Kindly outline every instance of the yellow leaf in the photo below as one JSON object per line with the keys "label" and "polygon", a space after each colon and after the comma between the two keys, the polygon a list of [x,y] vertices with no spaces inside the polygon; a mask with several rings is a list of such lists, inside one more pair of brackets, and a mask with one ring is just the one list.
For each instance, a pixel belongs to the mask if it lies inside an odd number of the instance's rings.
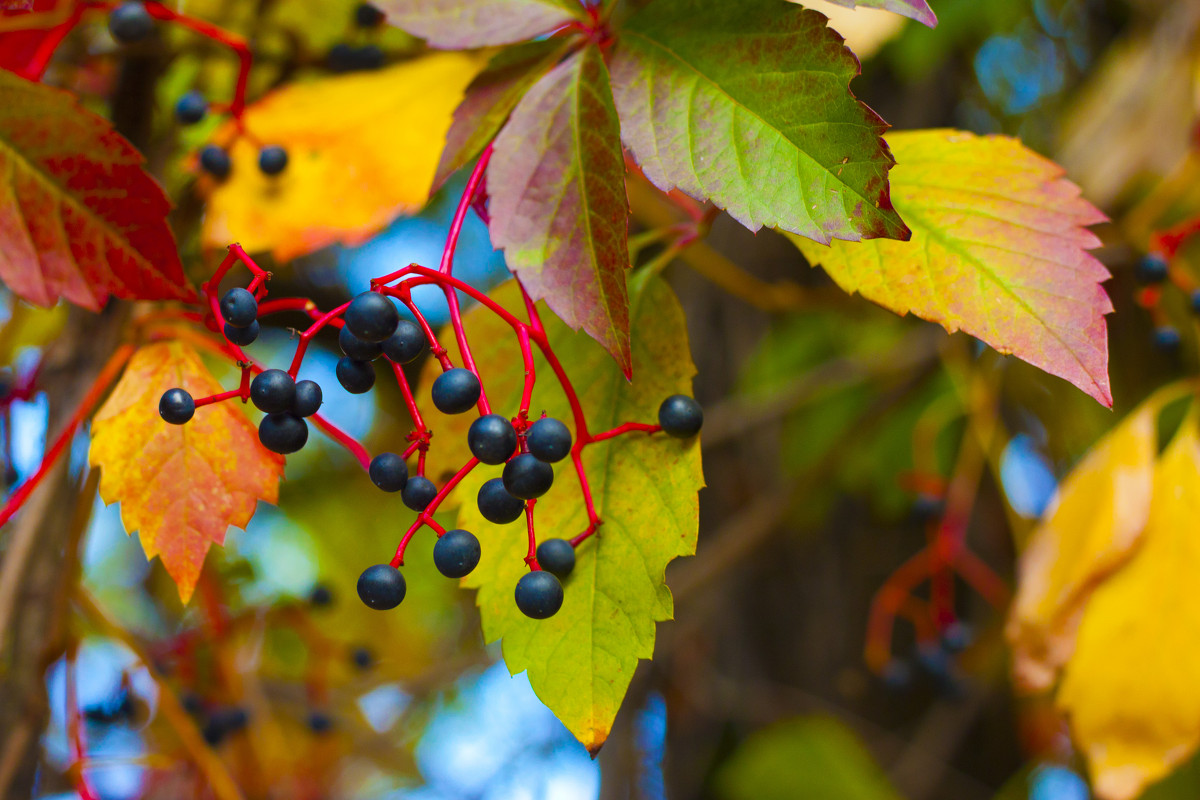
{"label": "yellow leaf", "polygon": [[1200,447],[1195,416],[1187,418],[1154,472],[1153,498],[1142,544],[1129,563],[1094,591],[1080,622],[1075,652],[1067,666],[1057,702],[1070,718],[1074,735],[1087,757],[1097,796],[1103,800],[1130,800],[1189,758],[1200,744],[1200,657],[1200,597],[1195,580],[1200,571],[1200,540],[1195,522],[1200,518]]}
{"label": "yellow leaf", "polygon": [[244,527],[253,515],[258,500],[276,503],[284,459],[260,446],[254,424],[230,401],[198,408],[192,420],[181,426],[167,424],[158,416],[158,401],[165,390],[179,386],[198,398],[222,391],[194,350],[178,341],[143,346],[132,358],[120,382],[93,420],[90,464],[101,467],[100,497],[107,503],[120,502],[122,522],[128,532],[138,531],[148,559],[158,555],[185,603],[191,597],[210,543],[222,544],[229,525]]}
{"label": "yellow leaf", "polygon": [[[453,112],[465,88],[483,63],[478,58],[458,53],[436,53],[383,70],[328,78],[287,87],[246,108],[245,128],[259,144],[285,146],[290,158],[284,173],[270,178],[257,169],[258,145],[248,137],[239,137],[230,150],[234,170],[227,180],[214,186],[205,178],[211,189],[203,230],[204,244],[219,248],[237,240],[250,252],[271,251],[278,261],[288,260],[335,243],[356,244],[370,238],[399,215],[418,211],[426,202]],[[228,142],[234,132],[228,125],[214,135],[216,143]]]}

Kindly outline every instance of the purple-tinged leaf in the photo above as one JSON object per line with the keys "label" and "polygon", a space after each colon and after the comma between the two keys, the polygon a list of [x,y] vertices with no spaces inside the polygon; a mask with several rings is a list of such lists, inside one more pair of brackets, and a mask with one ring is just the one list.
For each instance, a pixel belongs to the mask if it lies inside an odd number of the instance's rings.
{"label": "purple-tinged leaf", "polygon": [[426,40],[431,46],[446,49],[464,49],[509,44],[527,40],[550,32],[572,21],[586,19],[582,4],[576,0],[378,0],[375,4],[386,13],[388,22]]}
{"label": "purple-tinged leaf", "polygon": [[936,15],[925,0],[827,0],[834,4],[849,8],[861,7],[878,9],[888,11],[914,19],[929,27],[936,27],[938,21]]}

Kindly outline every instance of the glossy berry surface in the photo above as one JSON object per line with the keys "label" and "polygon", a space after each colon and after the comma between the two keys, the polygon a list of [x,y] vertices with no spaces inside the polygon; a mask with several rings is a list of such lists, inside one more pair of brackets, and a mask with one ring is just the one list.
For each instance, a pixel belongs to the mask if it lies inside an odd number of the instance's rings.
{"label": "glossy berry surface", "polygon": [[415,511],[423,511],[432,503],[437,493],[437,488],[433,482],[422,476],[414,476],[409,478],[406,485],[402,491],[402,500],[407,507]]}
{"label": "glossy berry surface", "polygon": [[537,547],[536,556],[539,565],[545,570],[555,575],[561,579],[566,579],[574,569],[575,563],[575,550],[567,540],[556,538],[544,541]]}
{"label": "glossy berry surface", "polygon": [[180,97],[175,106],[175,116],[183,124],[194,124],[200,121],[206,116],[208,109],[208,104],[203,94],[197,91],[189,91]]}
{"label": "glossy berry surface", "polygon": [[223,329],[225,337],[233,344],[240,346],[247,346],[256,341],[260,333],[260,325],[256,320],[248,326],[243,328],[239,328],[226,323]]}
{"label": "glossy berry surface", "polygon": [[220,303],[220,310],[223,318],[229,325],[240,328],[246,328],[256,321],[258,313],[258,304],[253,294],[244,288],[235,287],[228,290],[222,297]]}
{"label": "glossy berry surface", "polygon": [[264,447],[278,454],[285,455],[299,451],[307,443],[308,427],[304,420],[290,413],[273,413],[265,416],[259,424],[259,438]]}
{"label": "glossy berry surface", "polygon": [[479,563],[481,551],[478,539],[468,531],[460,529],[453,529],[448,531],[437,540],[433,552],[434,564],[440,573],[449,578],[461,578],[470,573]]}
{"label": "glossy berry surface", "polygon": [[357,583],[357,591],[362,602],[370,608],[377,610],[389,610],[399,605],[404,598],[406,591],[406,582],[398,570],[387,564],[376,564],[366,569],[360,576]]}
{"label": "glossy berry surface", "polygon": [[170,424],[179,425],[184,424],[194,417],[195,407],[194,398],[183,388],[172,388],[163,393],[159,405],[159,413],[162,419]]}
{"label": "glossy berry surface", "polygon": [[347,391],[353,394],[361,394],[370,390],[375,382],[376,376],[373,366],[368,362],[355,360],[348,357],[342,357],[336,364],[336,375],[339,382]]}
{"label": "glossy berry surface", "polygon": [[199,162],[202,169],[209,174],[219,179],[228,177],[232,169],[232,164],[229,154],[219,146],[209,144],[200,151]]}
{"label": "glossy berry surface", "polygon": [[141,41],[151,34],[154,28],[154,21],[142,2],[138,1],[120,3],[109,15],[108,24],[109,30],[114,39],[125,44]]}
{"label": "glossy berry surface", "polygon": [[382,343],[382,349],[385,356],[390,360],[399,364],[407,364],[417,359],[425,350],[427,343],[425,335],[420,326],[409,320],[401,319],[397,325],[395,332]]}
{"label": "glossy berry surface", "polygon": [[368,472],[372,481],[377,487],[386,492],[394,492],[403,491],[408,481],[408,469],[404,460],[398,453],[386,452],[376,456],[371,460]]}
{"label": "glossy berry surface", "polygon": [[525,507],[524,501],[511,495],[505,488],[502,479],[498,478],[488,480],[481,486],[477,495],[477,505],[483,517],[494,524],[505,524],[513,522],[523,514]]}
{"label": "glossy berry surface", "polygon": [[361,340],[352,333],[347,326],[343,326],[339,332],[338,340],[340,348],[345,355],[352,359],[365,362],[374,360],[382,354],[382,344]]}
{"label": "glossy berry surface", "polygon": [[1176,328],[1169,326],[1161,326],[1156,328],[1153,334],[1153,338],[1154,346],[1163,353],[1174,354],[1180,349],[1182,341],[1180,333]]}
{"label": "glossy berry surface", "polygon": [[296,390],[294,379],[285,371],[278,369],[267,369],[254,378],[250,386],[250,399],[258,409],[267,413],[277,413],[291,410],[295,398]]}
{"label": "glossy berry surface", "polygon": [[1169,266],[1165,258],[1158,254],[1151,253],[1140,259],[1135,268],[1135,277],[1139,284],[1146,285],[1152,285],[1161,283],[1167,279],[1169,274]]}
{"label": "glossy berry surface", "polygon": [[317,413],[323,402],[323,392],[319,384],[311,380],[303,380],[295,383],[295,393],[291,409],[292,413],[299,417],[307,417]]}
{"label": "glossy berry surface", "polygon": [[281,174],[286,168],[288,164],[288,153],[286,149],[277,145],[269,145],[262,148],[259,153],[258,166],[263,175],[274,176]]}
{"label": "glossy berry surface", "polygon": [[394,333],[400,321],[399,313],[391,300],[377,292],[369,291],[356,296],[345,311],[344,318],[345,326],[359,339],[367,342],[378,343],[382,342]]}
{"label": "glossy berry surface", "polygon": [[545,619],[554,615],[561,607],[563,600],[563,588],[558,578],[546,570],[540,570],[527,573],[518,582],[515,591],[516,604],[521,612],[528,617],[535,619]]}
{"label": "glossy berry surface", "polygon": [[559,420],[547,417],[538,420],[531,425],[526,434],[526,439],[529,452],[541,461],[549,463],[555,463],[561,460],[569,454],[572,444],[572,438],[571,433],[567,426]]}
{"label": "glossy berry surface", "polygon": [[489,414],[480,417],[473,422],[468,431],[467,440],[470,451],[481,463],[492,465],[502,464],[515,452],[517,445],[517,432],[508,419],[498,414]]}
{"label": "glossy berry surface", "polygon": [[675,438],[688,438],[694,436],[700,431],[703,421],[703,414],[701,406],[692,398],[684,395],[672,395],[664,400],[660,407],[658,414],[659,423],[665,433]]}
{"label": "glossy berry surface", "polygon": [[385,17],[384,13],[370,3],[361,3],[356,7],[354,17],[356,25],[361,28],[373,28],[378,26],[384,21]]}
{"label": "glossy berry surface", "polygon": [[502,475],[503,487],[515,497],[526,500],[537,498],[550,489],[553,482],[553,467],[528,453],[524,453],[513,458],[505,465]]}
{"label": "glossy berry surface", "polygon": [[431,395],[433,403],[438,410],[446,414],[455,414],[467,412],[478,402],[481,392],[481,388],[478,378],[469,370],[462,368],[453,368],[440,374],[431,387]]}

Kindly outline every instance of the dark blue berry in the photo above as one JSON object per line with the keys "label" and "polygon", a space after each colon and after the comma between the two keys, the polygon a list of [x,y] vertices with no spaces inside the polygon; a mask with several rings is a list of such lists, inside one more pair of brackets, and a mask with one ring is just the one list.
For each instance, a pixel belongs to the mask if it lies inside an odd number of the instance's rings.
{"label": "dark blue berry", "polygon": [[108,24],[109,30],[114,39],[124,44],[133,43],[145,39],[154,30],[154,20],[145,7],[143,2],[138,1],[122,2],[109,15]]}
{"label": "dark blue berry", "polygon": [[432,401],[436,408],[446,414],[456,414],[468,411],[478,402],[481,392],[481,388],[478,378],[469,370],[462,368],[453,368],[442,373],[434,382],[431,389]]}
{"label": "dark blue berry", "polygon": [[163,420],[174,425],[181,425],[187,423],[195,414],[195,404],[191,394],[181,388],[172,388],[163,393],[159,405],[159,413]]}
{"label": "dark blue berry", "polygon": [[502,464],[513,454],[517,447],[517,432],[508,419],[498,414],[489,414],[480,417],[473,422],[469,428],[467,438],[470,451],[481,463],[492,465]]}
{"label": "dark blue berry", "polygon": [[345,326],[359,339],[367,342],[381,343],[395,332],[400,320],[399,313],[390,299],[378,292],[368,291],[356,296],[349,305],[344,315]]}
{"label": "dark blue berry", "polygon": [[221,179],[228,177],[232,168],[232,163],[229,154],[223,149],[216,145],[207,145],[200,151],[199,162],[203,170],[216,178]]}
{"label": "dark blue berry", "polygon": [[479,563],[481,552],[478,539],[468,531],[460,529],[449,530],[437,540],[433,553],[435,567],[445,576],[451,578],[462,578],[471,572]]}
{"label": "dark blue berry", "polygon": [[408,471],[406,463],[400,455],[390,452],[385,452],[376,456],[371,460],[368,472],[372,481],[377,487],[386,492],[392,492],[403,491],[408,481]]}
{"label": "dark blue berry", "polygon": [[350,331],[348,326],[343,326],[339,332],[339,345],[343,353],[352,359],[363,362],[371,361],[379,357],[382,352],[382,344],[375,342],[369,342],[359,339]]}
{"label": "dark blue berry", "polygon": [[506,463],[502,475],[503,487],[514,497],[526,500],[538,498],[551,488],[554,476],[553,469],[549,464],[539,460],[531,454],[525,453],[516,456]]}
{"label": "dark blue berry", "polygon": [[415,511],[424,511],[432,502],[437,494],[437,488],[433,482],[422,476],[411,476],[402,491],[402,501],[409,508]]}
{"label": "dark blue berry", "polygon": [[1169,274],[1169,266],[1167,260],[1159,254],[1150,253],[1139,260],[1136,266],[1135,275],[1138,282],[1144,285],[1152,285],[1161,283],[1167,279]]}
{"label": "dark blue berry", "polygon": [[261,329],[258,321],[254,321],[247,327],[241,328],[225,323],[224,328],[224,335],[231,343],[240,346],[248,346],[257,340]]}
{"label": "dark blue berry", "polygon": [[249,719],[247,712],[243,708],[234,707],[225,709],[218,709],[211,713],[203,729],[203,735],[206,742],[211,746],[215,746],[224,740],[227,736],[240,731],[247,726]]}
{"label": "dark blue berry", "polygon": [[376,660],[373,652],[368,647],[360,646],[353,649],[351,656],[351,660],[355,667],[361,670],[365,670],[370,668],[375,664]]}
{"label": "dark blue berry", "polygon": [[318,711],[313,711],[308,714],[307,721],[307,725],[311,732],[318,735],[324,734],[330,732],[333,727],[333,719],[328,714]]}
{"label": "dark blue berry", "polygon": [[273,452],[284,455],[299,451],[307,443],[308,427],[304,420],[290,413],[268,413],[259,424],[259,438],[264,447]]}
{"label": "dark blue berry", "polygon": [[427,342],[423,331],[417,324],[409,320],[401,319],[397,325],[395,332],[382,343],[383,354],[390,360],[399,364],[407,364],[417,359],[425,349]]}
{"label": "dark blue berry", "polygon": [[941,638],[942,647],[949,653],[958,653],[964,651],[972,643],[974,636],[971,626],[955,620],[942,631]]}
{"label": "dark blue berry", "polygon": [[348,357],[343,357],[336,363],[336,375],[339,382],[348,392],[355,394],[361,394],[370,390],[375,382],[376,376],[373,366],[368,362],[355,360]]}
{"label": "dark blue berry", "polygon": [[526,574],[519,581],[515,590],[516,603],[520,611],[527,616],[534,619],[545,619],[554,615],[561,607],[563,600],[563,589],[559,579],[548,571],[538,570]]}
{"label": "dark blue berry", "polygon": [[703,420],[703,413],[701,407],[693,398],[683,395],[673,395],[663,400],[658,413],[659,423],[665,433],[676,438],[688,438],[696,435],[701,428]]}
{"label": "dark blue berry", "polygon": [[358,27],[367,29],[379,26],[385,20],[385,14],[373,5],[369,3],[360,3],[355,10],[355,23]]}
{"label": "dark blue berry", "polygon": [[356,48],[348,43],[337,43],[331,48],[326,57],[326,65],[329,70],[337,73],[348,72],[356,69],[355,54]]}
{"label": "dark blue berry", "polygon": [[494,524],[505,524],[513,522],[523,514],[525,507],[524,501],[511,495],[505,488],[502,479],[498,478],[488,479],[481,487],[477,496],[477,505],[483,517]]}
{"label": "dark blue berry", "polygon": [[569,542],[563,539],[555,538],[544,541],[537,547],[536,556],[539,566],[561,579],[565,580],[573,570],[575,565],[575,550]]}
{"label": "dark blue berry", "polygon": [[309,603],[316,607],[326,607],[332,604],[333,599],[331,590],[325,584],[317,584],[310,592],[308,598]]}
{"label": "dark blue berry", "polygon": [[258,312],[258,303],[253,294],[245,288],[235,287],[228,290],[222,297],[220,301],[220,308],[222,316],[229,325],[240,328],[245,328],[256,321]]}
{"label": "dark blue berry", "polygon": [[175,107],[176,118],[183,124],[188,125],[197,123],[203,119],[207,113],[208,104],[203,94],[197,91],[189,91],[179,98]]}
{"label": "dark blue berry", "polygon": [[526,440],[529,452],[540,460],[549,463],[555,463],[561,460],[569,454],[572,444],[572,434],[565,424],[556,419],[547,417],[538,420],[531,425],[526,434]]}
{"label": "dark blue berry", "polygon": [[295,383],[295,395],[291,409],[292,413],[299,417],[307,417],[317,413],[323,403],[323,392],[319,384],[311,380],[303,380]]}
{"label": "dark blue berry", "polygon": [[376,564],[366,569],[360,576],[357,583],[357,591],[363,603],[374,610],[389,610],[399,605],[404,598],[406,591],[406,582],[398,570],[387,564]]}
{"label": "dark blue berry", "polygon": [[360,70],[375,70],[384,66],[385,60],[385,55],[381,48],[375,45],[365,45],[354,50],[352,58],[353,62],[353,69]]}
{"label": "dark blue berry", "polygon": [[267,413],[279,413],[291,410],[296,394],[296,387],[294,379],[285,370],[275,369],[267,369],[254,378],[250,387],[250,398],[254,405],[260,410]]}
{"label": "dark blue berry", "polygon": [[1171,326],[1161,326],[1156,328],[1153,334],[1153,341],[1156,348],[1161,351],[1168,354],[1173,354],[1179,351],[1182,342],[1180,333],[1177,329]]}
{"label": "dark blue berry", "polygon": [[277,145],[269,145],[262,148],[259,153],[258,165],[261,172],[268,176],[276,176],[283,172],[288,164],[288,153],[286,149]]}

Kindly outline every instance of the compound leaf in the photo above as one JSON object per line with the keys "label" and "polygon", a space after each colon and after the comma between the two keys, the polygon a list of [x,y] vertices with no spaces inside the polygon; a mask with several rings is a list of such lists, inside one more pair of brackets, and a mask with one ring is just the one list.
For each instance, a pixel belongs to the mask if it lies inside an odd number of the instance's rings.
{"label": "compound leaf", "polygon": [[181,426],[166,424],[156,411],[163,391],[180,386],[197,398],[222,391],[194,350],[179,341],[149,344],[135,353],[118,385],[93,420],[89,463],[102,469],[100,493],[106,503],[120,502],[122,522],[128,532],[138,531],[148,559],[158,555],[185,603],[191,596],[210,544],[223,544],[228,526],[246,527],[259,500],[276,503],[284,460],[260,445],[254,424],[230,401],[198,408],[193,419]]}
{"label": "compound leaf", "polygon": [[576,19],[585,19],[582,4],[573,0],[380,0],[375,4],[387,14],[389,22],[425,39],[434,47],[449,49],[465,49],[515,43],[548,33]]}
{"label": "compound leaf", "polygon": [[877,241],[852,245],[836,242],[826,247],[792,236],[810,264],[820,264],[843,289],[860,294],[900,314],[911,313],[943,325],[948,331],[963,330],[1004,353],[1009,353],[1072,383],[1106,406],[1111,406],[1105,316],[1113,307],[1101,284],[1111,276],[1102,264],[1086,251],[1100,244],[1086,226],[1105,221],[1105,216],[1083,198],[1057,165],[1033,153],[1014,139],[948,130],[901,132],[888,137],[899,163],[892,173],[893,200],[913,229],[911,242]]}
{"label": "compound leaf", "polygon": [[925,0],[829,0],[827,1],[848,8],[860,7],[881,9],[914,19],[930,27],[936,27],[938,18]]}

